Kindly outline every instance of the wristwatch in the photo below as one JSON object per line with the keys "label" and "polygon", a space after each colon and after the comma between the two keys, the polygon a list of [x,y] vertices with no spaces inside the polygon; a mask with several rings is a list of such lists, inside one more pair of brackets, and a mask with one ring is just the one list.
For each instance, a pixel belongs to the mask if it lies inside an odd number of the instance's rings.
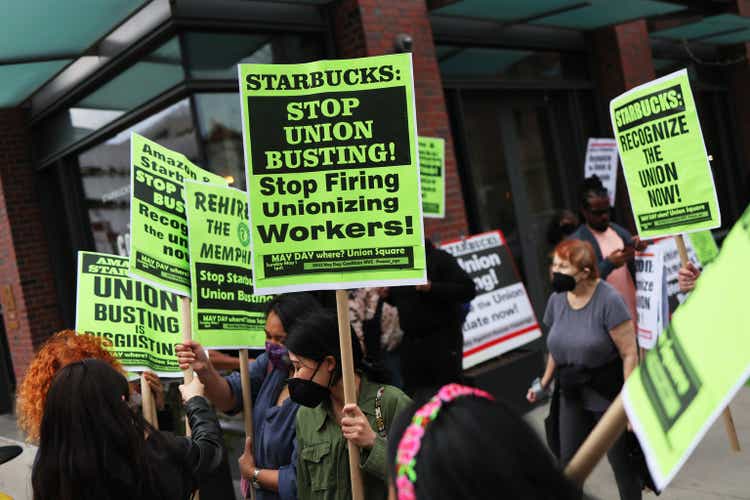
{"label": "wristwatch", "polygon": [[252,487],[256,489],[260,489],[260,486],[258,482],[258,478],[261,471],[261,469],[255,468],[253,474],[252,483]]}

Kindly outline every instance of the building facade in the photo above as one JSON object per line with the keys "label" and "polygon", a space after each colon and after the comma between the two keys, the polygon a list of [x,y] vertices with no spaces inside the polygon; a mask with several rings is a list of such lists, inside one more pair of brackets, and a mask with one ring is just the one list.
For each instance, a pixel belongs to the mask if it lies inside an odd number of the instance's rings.
{"label": "building facade", "polygon": [[[750,61],[750,0],[712,1],[671,1],[635,0],[624,2],[557,0],[361,0],[264,2],[231,0],[156,0],[130,2],[133,7],[81,52],[58,57],[0,61],[0,67],[57,63],[49,77],[27,85],[27,92],[5,100],[0,117],[0,287],[4,332],[4,368],[9,382],[21,376],[39,344],[55,330],[74,326],[76,253],[81,249],[124,254],[129,242],[129,133],[135,131],[184,154],[201,166],[233,180],[233,187],[245,188],[236,64],[241,63],[289,63],[384,54],[407,50],[413,54],[419,134],[446,139],[446,219],[426,219],[426,233],[437,241],[494,229],[503,230],[540,317],[548,295],[546,227],[562,208],[577,209],[587,138],[613,136],[608,115],[608,100],[629,88],[681,68],[688,68],[716,181],[724,225],[716,234],[720,238],[750,202]],[[614,220],[634,228],[623,181],[619,179]],[[539,353],[538,343],[526,351]],[[540,357],[535,355],[532,365],[537,369]]]}

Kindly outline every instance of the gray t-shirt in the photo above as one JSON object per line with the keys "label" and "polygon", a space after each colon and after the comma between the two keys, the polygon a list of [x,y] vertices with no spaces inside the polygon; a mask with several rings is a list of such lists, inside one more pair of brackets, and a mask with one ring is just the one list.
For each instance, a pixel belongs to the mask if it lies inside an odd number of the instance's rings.
{"label": "gray t-shirt", "polygon": [[593,368],[599,367],[620,355],[609,334],[610,330],[628,320],[632,319],[625,303],[617,290],[605,281],[600,280],[590,300],[583,308],[576,310],[569,305],[566,293],[555,293],[549,298],[544,317],[544,323],[550,328],[547,340],[548,349],[556,363],[560,365],[573,364]]}

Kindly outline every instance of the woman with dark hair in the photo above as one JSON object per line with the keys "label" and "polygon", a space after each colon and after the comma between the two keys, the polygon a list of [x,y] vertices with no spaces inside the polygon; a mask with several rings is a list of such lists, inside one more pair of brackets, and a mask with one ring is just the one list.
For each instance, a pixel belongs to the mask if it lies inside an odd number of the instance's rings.
{"label": "woman with dark hair", "polygon": [[[251,392],[253,400],[253,439],[247,438],[244,453],[239,459],[244,491],[251,487],[256,488],[257,500],[292,500],[297,498],[296,470],[293,456],[295,452],[295,421],[298,405],[290,399],[287,380],[293,373],[285,345],[289,329],[302,317],[321,307],[312,295],[305,293],[291,293],[277,296],[267,304],[265,329],[266,337],[266,352],[250,363]],[[235,372],[226,377],[221,376],[209,360],[204,349],[199,343],[190,341],[177,345],[176,350],[181,369],[192,367],[205,386],[205,394],[222,412],[233,414],[242,410],[242,394],[240,372]]]}
{"label": "woman with dark hair", "polygon": [[[578,240],[566,240],[556,247],[552,268],[553,274],[552,287],[555,292],[549,298],[543,321],[549,328],[547,343],[549,352],[546,370],[541,380],[541,390],[548,390],[554,377],[556,383],[550,415],[551,429],[559,429],[559,432],[550,431],[550,436],[559,435],[559,442],[549,443],[563,464],[567,464],[615,398],[637,363],[635,328],[628,309],[622,297],[613,286],[600,278],[596,254],[590,242]],[[639,472],[629,458],[626,438],[624,434],[608,451],[608,458],[614,472],[621,500],[640,499],[642,487]],[[527,392],[527,400],[532,403],[536,402],[539,391],[532,388]]]}
{"label": "woman with dark hair", "polygon": [[40,443],[32,474],[33,500],[130,500],[139,498],[159,500],[188,499],[201,480],[218,466],[222,457],[222,437],[216,416],[202,396],[202,386],[197,378],[180,388],[192,433],[192,438],[177,437],[154,430],[129,403],[130,389],[126,379],[106,362],[96,359],[86,359],[67,365],[55,375],[46,398],[40,430]]}
{"label": "woman with dark hair", "polygon": [[564,478],[553,459],[533,431],[513,410],[484,391],[456,384],[442,386],[438,393],[427,402],[412,405],[395,419],[389,437],[389,452],[391,500],[482,500],[495,498],[549,500],[572,500],[580,497],[580,492]]}
{"label": "woman with dark hair", "polygon": [[297,470],[298,495],[301,500],[314,499],[336,500],[350,499],[352,494],[348,463],[348,442],[354,443],[360,450],[360,459],[365,496],[369,500],[385,499],[387,495],[386,466],[387,433],[396,414],[412,401],[396,387],[379,384],[380,376],[363,362],[362,353],[355,334],[351,332],[357,394],[357,404],[345,405],[337,317],[333,312],[322,310],[306,316],[289,329],[286,346],[295,372],[289,382],[290,397],[302,406],[297,415],[297,436],[299,455]]}

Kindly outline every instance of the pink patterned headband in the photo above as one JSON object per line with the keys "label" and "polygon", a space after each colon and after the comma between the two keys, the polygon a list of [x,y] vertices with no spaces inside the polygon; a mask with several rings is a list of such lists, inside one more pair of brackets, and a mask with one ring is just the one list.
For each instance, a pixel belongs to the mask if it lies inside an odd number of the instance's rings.
{"label": "pink patterned headband", "polygon": [[462,396],[473,396],[494,401],[494,397],[485,391],[453,383],[443,386],[435,396],[415,413],[410,424],[405,431],[399,443],[396,459],[396,484],[398,500],[416,500],[414,484],[417,478],[415,469],[416,457],[420,450],[422,437],[428,424],[436,419],[443,405],[449,403]]}

